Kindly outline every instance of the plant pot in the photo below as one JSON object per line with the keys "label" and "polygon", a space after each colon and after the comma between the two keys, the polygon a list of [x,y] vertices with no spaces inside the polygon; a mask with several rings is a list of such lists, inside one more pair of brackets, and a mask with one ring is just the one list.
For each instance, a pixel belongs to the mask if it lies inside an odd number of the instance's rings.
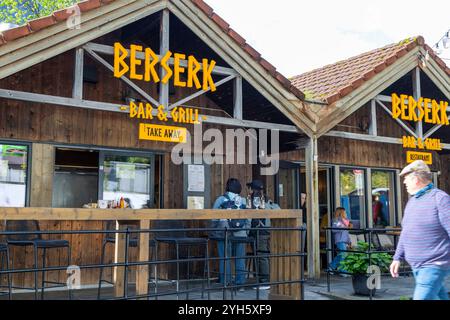
{"label": "plant pot", "polygon": [[371,296],[370,295],[372,291],[372,296],[374,296],[376,291],[376,289],[375,288],[370,290],[367,286],[367,280],[370,277],[364,274],[357,274],[352,276],[352,283],[355,295]]}

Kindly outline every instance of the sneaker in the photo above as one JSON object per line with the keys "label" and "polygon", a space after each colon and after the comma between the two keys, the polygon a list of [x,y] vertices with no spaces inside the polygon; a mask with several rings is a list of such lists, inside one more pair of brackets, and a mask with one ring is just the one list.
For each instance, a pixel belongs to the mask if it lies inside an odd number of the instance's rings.
{"label": "sneaker", "polygon": [[260,285],[259,287],[257,286],[253,287],[254,290],[258,289],[261,290],[268,290],[270,289],[270,285]]}

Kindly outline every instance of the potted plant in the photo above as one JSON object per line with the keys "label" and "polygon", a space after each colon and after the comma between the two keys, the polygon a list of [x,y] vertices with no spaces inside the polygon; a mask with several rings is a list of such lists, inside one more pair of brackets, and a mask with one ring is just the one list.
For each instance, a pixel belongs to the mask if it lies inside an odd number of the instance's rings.
{"label": "potted plant", "polygon": [[370,290],[367,284],[367,280],[372,275],[367,273],[369,266],[375,266],[379,267],[382,273],[388,271],[392,258],[388,253],[371,253],[370,258],[370,265],[369,262],[369,253],[362,253],[369,251],[369,244],[365,242],[358,242],[357,247],[353,249],[356,253],[347,252],[344,257],[339,266],[339,270],[344,271],[352,275],[352,283],[355,295],[370,295],[371,290],[373,296],[376,290],[375,288]]}

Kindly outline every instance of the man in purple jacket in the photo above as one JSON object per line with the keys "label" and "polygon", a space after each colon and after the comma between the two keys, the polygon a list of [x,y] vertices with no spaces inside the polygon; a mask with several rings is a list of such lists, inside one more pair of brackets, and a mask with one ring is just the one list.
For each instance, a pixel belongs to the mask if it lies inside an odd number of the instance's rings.
{"label": "man in purple jacket", "polygon": [[390,269],[392,277],[398,277],[398,272],[401,260],[405,260],[412,268],[416,283],[413,300],[448,300],[448,293],[444,285],[445,278],[450,272],[450,196],[443,191],[435,188],[432,183],[432,175],[428,166],[423,161],[418,160],[405,167],[400,174],[404,179],[407,191],[411,196],[406,206],[402,223],[402,230],[397,248]]}

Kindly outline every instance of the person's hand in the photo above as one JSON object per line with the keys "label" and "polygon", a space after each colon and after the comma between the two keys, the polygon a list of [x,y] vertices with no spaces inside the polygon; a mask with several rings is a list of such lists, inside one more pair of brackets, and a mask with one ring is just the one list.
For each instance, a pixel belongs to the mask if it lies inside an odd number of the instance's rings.
{"label": "person's hand", "polygon": [[391,263],[390,268],[390,272],[393,278],[395,278],[399,277],[399,275],[398,273],[400,265],[400,261],[395,261],[395,260]]}

